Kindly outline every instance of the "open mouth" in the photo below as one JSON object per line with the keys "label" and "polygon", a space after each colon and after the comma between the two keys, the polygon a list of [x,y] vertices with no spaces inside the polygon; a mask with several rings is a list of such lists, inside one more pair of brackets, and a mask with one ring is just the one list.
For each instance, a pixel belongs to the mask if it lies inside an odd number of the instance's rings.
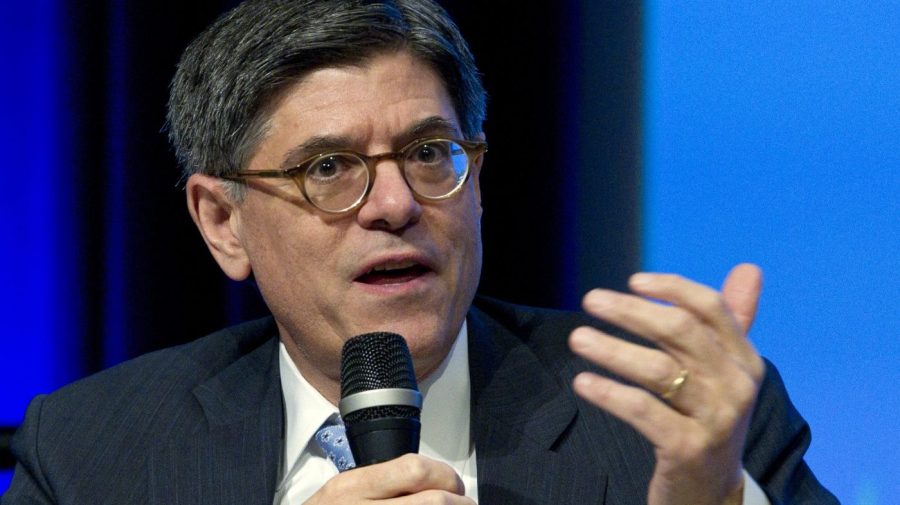
{"label": "open mouth", "polygon": [[375,285],[398,284],[411,281],[426,274],[431,271],[428,267],[413,261],[407,261],[398,263],[389,263],[376,266],[354,280],[357,282]]}

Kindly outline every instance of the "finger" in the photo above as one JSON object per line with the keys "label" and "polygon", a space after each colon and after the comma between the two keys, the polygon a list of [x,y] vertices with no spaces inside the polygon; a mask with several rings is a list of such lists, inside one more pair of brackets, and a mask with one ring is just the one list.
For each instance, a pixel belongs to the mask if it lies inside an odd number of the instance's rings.
{"label": "finger", "polygon": [[584,296],[583,305],[585,311],[594,316],[634,333],[645,337],[657,344],[664,350],[672,354],[675,359],[684,365],[693,367],[697,363],[715,364],[718,360],[715,352],[720,352],[718,344],[708,328],[695,316],[689,312],[678,307],[666,306],[633,295],[600,289],[594,289]]}
{"label": "finger", "polygon": [[665,352],[621,340],[589,327],[579,327],[570,334],[569,345],[573,352],[623,378],[660,395],[665,394],[672,386],[674,380],[680,375],[683,368],[678,362]]}
{"label": "finger", "polygon": [[725,302],[733,314],[746,336],[755,318],[762,286],[762,271],[755,265],[746,263],[735,266],[728,274],[723,284],[721,292]]}
{"label": "finger", "polygon": [[656,447],[665,447],[688,433],[696,430],[696,424],[689,418],[666,406],[663,402],[646,391],[637,387],[629,386],[584,371],[576,376],[573,382],[573,389],[580,396],[589,402],[601,408],[630,425],[645,437]]}
{"label": "finger", "polygon": [[447,464],[416,454],[407,454],[398,458],[383,463],[357,468],[340,474],[327,483],[336,487],[336,495],[353,496],[374,500],[391,498],[431,490],[445,491],[454,494],[463,495],[465,491],[463,482],[453,469]]}
{"label": "finger", "polygon": [[431,504],[452,505],[477,505],[474,501],[468,497],[444,491],[429,490],[418,493],[379,502],[379,505],[411,505]]}
{"label": "finger", "polygon": [[712,288],[675,274],[651,273],[644,272],[633,275],[629,280],[629,287],[637,294],[665,301],[687,310],[700,319],[718,330],[735,333],[736,328],[735,321],[720,293]]}
{"label": "finger", "polygon": [[[376,465],[381,473],[380,482],[384,482],[388,492],[388,496],[395,496],[420,492],[426,490],[441,490],[461,495],[465,493],[464,484],[456,472],[447,464],[416,454],[407,454],[399,458]],[[369,498],[380,498],[370,494]]]}
{"label": "finger", "polygon": [[745,337],[745,333],[727,304],[721,293],[709,287],[674,274],[639,273],[632,276],[629,283],[633,290],[641,295],[655,298],[672,303],[686,310],[701,321],[710,325],[714,331],[718,342],[723,346],[725,350],[743,362],[752,362],[756,360],[756,351]]}

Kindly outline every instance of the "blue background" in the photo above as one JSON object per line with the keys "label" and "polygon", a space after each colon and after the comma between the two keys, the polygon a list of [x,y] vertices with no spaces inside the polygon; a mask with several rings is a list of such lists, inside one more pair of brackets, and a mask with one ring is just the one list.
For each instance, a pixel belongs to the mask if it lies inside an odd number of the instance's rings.
{"label": "blue background", "polygon": [[667,2],[645,3],[644,179],[643,260],[647,269],[676,271],[717,286],[732,264],[749,260],[764,267],[765,285],[759,316],[751,336],[760,351],[777,364],[796,404],[812,426],[813,443],[807,460],[819,478],[847,505],[895,504],[900,492],[900,432],[896,418],[900,410],[900,280],[900,24],[900,2]]}
{"label": "blue background", "polygon": [[[797,406],[813,426],[813,444],[807,459],[817,475],[844,503],[858,505],[886,504],[900,493],[900,439],[894,418],[900,412],[899,281],[898,195],[900,191],[900,4],[893,2],[816,2],[653,2],[644,2],[642,201],[642,262],[646,269],[675,271],[717,286],[731,265],[745,260],[761,264],[767,277],[763,300],[752,338],[760,351],[778,365]],[[0,235],[0,316],[4,328],[0,338],[0,424],[17,425],[31,396],[52,390],[82,375],[84,365],[73,357],[82,351],[84,261],[75,187],[80,183],[72,148],[81,136],[67,77],[73,63],[59,1],[41,0],[0,5],[0,48],[7,78],[0,80],[6,110],[0,128],[6,189],[0,203],[5,228]],[[116,249],[123,222],[115,217],[121,202],[111,199],[106,217],[106,332],[118,332],[122,255]],[[112,70],[106,83],[111,114],[103,134],[112,176],[126,169],[117,161],[117,138],[125,133],[124,113],[117,106],[121,60],[114,43],[106,58]],[[119,339],[105,340],[105,364],[126,354]],[[580,65],[592,65],[590,54],[582,54]],[[113,177],[107,182],[113,190],[123,184]],[[590,39],[592,26],[582,26],[583,37]],[[571,279],[561,279],[563,286],[579,284]],[[0,478],[0,490],[6,487],[8,475]],[[589,207],[573,211],[589,216]],[[515,119],[491,118],[497,124]],[[591,11],[587,0],[579,8]]]}

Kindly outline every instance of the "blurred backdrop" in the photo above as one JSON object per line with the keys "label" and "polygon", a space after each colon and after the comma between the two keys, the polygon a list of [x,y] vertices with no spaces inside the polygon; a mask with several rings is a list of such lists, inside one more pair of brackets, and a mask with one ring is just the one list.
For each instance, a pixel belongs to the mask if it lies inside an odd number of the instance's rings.
{"label": "blurred backdrop", "polygon": [[[893,2],[798,1],[794,3],[693,1],[575,1],[489,2],[444,1],[475,51],[490,97],[486,134],[491,146],[483,172],[485,264],[481,292],[525,304],[577,308],[582,293],[597,285],[621,288],[629,274],[640,269],[676,271],[716,286],[734,263],[753,260],[767,272],[764,299],[752,337],[759,350],[778,365],[796,404],[813,426],[813,444],[807,460],[822,481],[847,505],[887,504],[900,493],[900,439],[893,419],[900,410],[900,310],[898,196],[900,187],[900,4]],[[0,203],[5,226],[0,236],[0,427],[0,442],[20,421],[30,398],[143,352],[192,340],[222,326],[266,313],[252,286],[228,282],[213,263],[186,212],[180,174],[163,133],[167,87],[181,51],[195,34],[236,2],[6,0],[0,4],[0,43],[4,72],[0,87],[6,102],[0,132],[6,189]],[[0,474],[0,492],[8,485],[9,471]]]}

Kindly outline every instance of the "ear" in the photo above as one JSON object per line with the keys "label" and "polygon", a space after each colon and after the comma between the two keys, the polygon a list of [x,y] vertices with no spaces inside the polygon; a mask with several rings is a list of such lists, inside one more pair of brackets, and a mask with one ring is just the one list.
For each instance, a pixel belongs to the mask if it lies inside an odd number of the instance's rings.
{"label": "ear", "polygon": [[186,187],[188,210],[213,257],[227,276],[236,281],[245,280],[252,272],[248,256],[241,241],[240,230],[240,210],[237,204],[226,192],[221,179],[201,174],[194,174],[188,179]]}

